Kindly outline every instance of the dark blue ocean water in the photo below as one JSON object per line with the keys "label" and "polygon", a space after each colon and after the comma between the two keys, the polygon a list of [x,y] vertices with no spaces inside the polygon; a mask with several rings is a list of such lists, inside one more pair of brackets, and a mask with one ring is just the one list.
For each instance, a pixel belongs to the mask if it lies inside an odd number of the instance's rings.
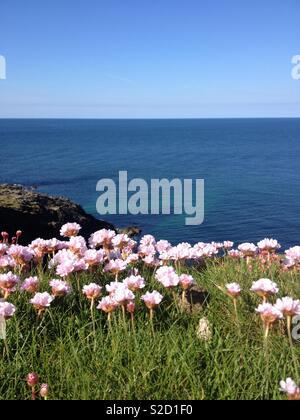
{"label": "dark blue ocean water", "polygon": [[39,190],[50,194],[66,196],[79,203],[89,212],[97,216],[95,207],[97,198],[96,183],[101,178],[117,178],[119,170],[127,170],[130,178],[141,177],[149,180],[153,178],[204,178],[206,183],[205,194],[205,222],[199,226],[185,226],[183,216],[107,216],[106,219],[120,226],[136,224],[142,227],[143,231],[174,242],[185,241],[205,241],[230,239],[236,241],[256,241],[267,236],[276,237],[286,246],[300,243],[300,119],[211,119],[207,120],[0,120],[1,171],[0,182],[17,183],[28,185],[37,185]]}

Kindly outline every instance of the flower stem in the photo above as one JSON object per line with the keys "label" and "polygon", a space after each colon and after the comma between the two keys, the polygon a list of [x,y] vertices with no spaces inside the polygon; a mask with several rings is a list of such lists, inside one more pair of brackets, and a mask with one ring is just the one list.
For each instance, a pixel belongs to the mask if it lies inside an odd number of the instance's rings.
{"label": "flower stem", "polygon": [[297,359],[294,351],[294,347],[292,335],[292,318],[293,317],[289,316],[287,318],[287,325],[288,335],[290,347],[291,352],[294,366],[295,372],[295,376],[298,382],[299,382],[299,377]]}

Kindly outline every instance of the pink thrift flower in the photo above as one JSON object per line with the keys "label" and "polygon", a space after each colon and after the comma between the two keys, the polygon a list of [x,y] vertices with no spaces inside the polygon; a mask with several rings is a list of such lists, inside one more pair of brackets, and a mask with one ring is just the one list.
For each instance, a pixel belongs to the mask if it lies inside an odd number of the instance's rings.
{"label": "pink thrift flower", "polygon": [[54,280],[51,280],[49,284],[50,284],[52,291],[52,295],[55,297],[64,297],[71,293],[71,288],[69,284],[65,281],[60,280],[56,279],[52,279]]}
{"label": "pink thrift flower", "polygon": [[268,297],[269,296],[277,294],[279,291],[278,287],[276,283],[269,279],[260,279],[260,280],[253,282],[252,286],[250,290],[255,293],[264,298]]}
{"label": "pink thrift flower", "polygon": [[15,313],[16,309],[14,305],[5,301],[3,302],[0,301],[0,317],[4,318],[6,320],[10,319]]}
{"label": "pink thrift flower", "polygon": [[115,301],[116,302],[121,305],[124,305],[131,301],[135,300],[135,296],[132,291],[130,291],[122,282],[121,284],[123,285],[116,289],[112,296]]}
{"label": "pink thrift flower", "polygon": [[114,274],[117,274],[123,271],[127,268],[127,263],[124,261],[120,259],[114,259],[116,260],[112,260],[105,266],[104,271],[106,272],[110,272]]}
{"label": "pink thrift flower", "polygon": [[288,317],[292,317],[296,315],[300,315],[300,300],[293,300],[293,299],[289,297],[285,297],[281,299],[277,299],[275,306],[278,310],[282,312],[284,316]]}
{"label": "pink thrift flower", "polygon": [[87,251],[87,247],[86,242],[84,238],[80,236],[75,236],[77,237],[71,237],[69,241],[69,250],[79,257],[83,257],[84,256],[86,251]]}
{"label": "pink thrift flower", "polygon": [[274,239],[269,239],[267,238],[263,240],[259,242],[258,242],[257,246],[261,252],[273,253],[277,251],[277,250],[281,248],[281,246],[278,242],[278,241]]}
{"label": "pink thrift flower", "polygon": [[94,283],[90,283],[92,284],[86,285],[84,286],[82,290],[83,294],[90,300],[94,300],[101,296],[102,291],[102,287]]}
{"label": "pink thrift flower", "polygon": [[112,242],[113,247],[122,250],[128,246],[129,243],[130,245],[131,240],[127,234],[118,234],[113,237],[111,242]]}
{"label": "pink thrift flower", "polygon": [[6,253],[8,249],[8,245],[6,244],[0,243],[0,256],[4,256]]}
{"label": "pink thrift flower", "polygon": [[169,251],[172,247],[172,246],[169,241],[163,240],[161,240],[156,243],[156,249],[160,254],[164,252]]}
{"label": "pink thrift flower", "polygon": [[252,243],[244,243],[238,246],[238,250],[244,255],[242,256],[248,257],[252,257],[256,255],[257,253],[257,247]]}
{"label": "pink thrift flower", "polygon": [[111,282],[111,283],[105,286],[107,291],[110,295],[113,295],[115,292],[119,287],[123,287],[124,286],[123,283],[116,281],[115,282]]}
{"label": "pink thrift flower", "polygon": [[29,247],[24,247],[20,245],[11,245],[6,253],[13,258],[17,265],[25,265],[32,260],[34,255],[32,251]]}
{"label": "pink thrift flower", "polygon": [[3,255],[5,256],[0,256],[0,268],[5,269],[14,268],[16,265],[15,261],[9,256],[7,255]]}
{"label": "pink thrift flower", "polygon": [[32,294],[37,292],[39,285],[39,281],[38,277],[30,277],[26,279],[25,279],[21,287],[21,290],[26,291],[24,292],[32,293]]}
{"label": "pink thrift flower", "polygon": [[179,276],[179,283],[181,287],[185,290],[189,289],[189,288],[195,284],[194,278],[191,275],[183,274]]}
{"label": "pink thrift flower", "polygon": [[107,249],[111,249],[112,247],[112,240],[116,235],[115,231],[104,229],[101,230],[96,232],[92,234],[89,240],[89,244],[91,248],[98,248],[102,246],[103,248]]}
{"label": "pink thrift flower", "polygon": [[149,235],[145,235],[141,238],[140,243],[140,245],[143,246],[154,246],[155,248],[156,242],[156,241],[154,237],[155,236]]}
{"label": "pink thrift flower", "polygon": [[269,303],[265,303],[260,305],[259,306],[256,310],[256,311],[261,317],[263,321],[266,325],[271,325],[277,321],[283,319],[283,315],[281,311],[279,310],[274,306]]}
{"label": "pink thrift flower", "polygon": [[101,310],[107,313],[111,313],[112,312],[118,307],[118,303],[110,296],[109,296],[102,298],[102,299],[97,307],[97,309]]}
{"label": "pink thrift flower", "polygon": [[60,231],[60,235],[64,237],[68,237],[69,238],[77,236],[80,230],[81,230],[81,226],[77,223],[68,223],[64,225],[63,225]]}
{"label": "pink thrift flower", "polygon": [[287,259],[286,263],[287,267],[291,267],[295,265],[300,263],[300,246],[296,246],[296,247],[291,248],[285,252],[286,258]]}
{"label": "pink thrift flower", "polygon": [[132,301],[128,303],[126,307],[127,312],[131,314],[133,314],[135,311],[135,303]]}
{"label": "pink thrift flower", "polygon": [[227,284],[225,287],[228,295],[234,298],[236,298],[240,296],[242,290],[240,285],[237,283],[229,283],[231,284]]}
{"label": "pink thrift flower", "polygon": [[287,378],[286,381],[283,381],[283,379],[280,383],[280,390],[286,394],[289,400],[300,400],[300,389],[296,383],[290,378]]}
{"label": "pink thrift flower", "polygon": [[134,253],[133,253],[129,255],[128,255],[126,259],[126,261],[125,259],[127,265],[132,265],[138,262],[139,260],[139,255]]}
{"label": "pink thrift flower", "polygon": [[228,241],[224,241],[223,245],[224,249],[228,250],[233,248],[234,244],[234,242]]}
{"label": "pink thrift flower", "polygon": [[88,250],[87,250],[84,255],[84,260],[88,265],[90,267],[96,266],[101,264],[104,261],[105,257],[104,251],[102,249],[98,250],[92,249]]}
{"label": "pink thrift flower", "polygon": [[155,291],[151,292],[153,293],[148,292],[144,295],[141,298],[141,299],[146,305],[148,309],[153,309],[158,305],[160,304],[163,298],[163,297],[159,292]]}
{"label": "pink thrift flower", "polygon": [[243,254],[238,250],[231,250],[228,252],[228,256],[234,259],[238,259],[242,258]]}
{"label": "pink thrift flower", "polygon": [[49,307],[51,307],[50,306],[54,299],[49,293],[45,292],[43,293],[37,293],[30,301],[30,302],[38,311],[42,311]]}
{"label": "pink thrift flower", "polygon": [[4,292],[4,293],[6,296],[12,293],[16,290],[16,287],[20,280],[18,276],[13,274],[12,272],[8,272],[10,273],[2,274],[0,276],[0,287]]}
{"label": "pink thrift flower", "polygon": [[188,243],[181,243],[176,246],[170,249],[168,252],[172,260],[176,261],[180,261],[190,259],[191,257],[192,248],[190,244]]}
{"label": "pink thrift flower", "polygon": [[29,387],[33,388],[34,387],[37,385],[38,385],[39,381],[39,377],[36,373],[32,372],[27,375],[26,381]]}
{"label": "pink thrift flower", "polygon": [[68,260],[63,263],[57,266],[56,270],[56,274],[64,278],[69,276],[74,270],[74,265],[72,261]]}
{"label": "pink thrift flower", "polygon": [[145,282],[144,278],[139,275],[131,275],[131,276],[126,278],[123,282],[126,287],[130,290],[134,292],[144,288],[145,286]]}
{"label": "pink thrift flower", "polygon": [[49,385],[47,384],[42,384],[40,390],[40,396],[45,399],[47,399],[47,398],[49,394]]}
{"label": "pink thrift flower", "polygon": [[160,282],[165,288],[170,288],[178,286],[180,280],[173,267],[171,267],[163,266],[158,269],[155,275],[155,277],[159,283]]}

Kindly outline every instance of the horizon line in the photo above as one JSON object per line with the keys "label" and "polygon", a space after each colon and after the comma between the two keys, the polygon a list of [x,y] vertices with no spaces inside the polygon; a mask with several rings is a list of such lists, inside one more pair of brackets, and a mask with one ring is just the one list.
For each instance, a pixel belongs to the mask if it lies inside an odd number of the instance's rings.
{"label": "horizon line", "polygon": [[272,117],[253,116],[249,117],[0,117],[0,121],[3,120],[91,120],[95,121],[108,120],[229,120],[238,119],[240,120],[245,119],[249,120],[258,119],[271,119],[275,120],[286,119],[300,119],[300,116],[279,116],[281,117],[276,116]]}

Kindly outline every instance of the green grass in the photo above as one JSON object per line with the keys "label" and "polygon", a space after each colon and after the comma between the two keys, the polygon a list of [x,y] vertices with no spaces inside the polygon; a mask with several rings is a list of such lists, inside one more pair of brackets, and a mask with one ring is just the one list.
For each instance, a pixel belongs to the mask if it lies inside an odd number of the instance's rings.
{"label": "green grass", "polygon": [[[271,331],[267,349],[263,349],[263,335],[261,319],[255,314],[255,309],[260,302],[259,298],[249,292],[252,281],[262,277],[270,277],[280,285],[280,296],[290,295],[296,298],[300,296],[300,274],[280,272],[276,266],[264,271],[255,264],[251,273],[243,262],[222,259],[209,262],[203,269],[189,268],[183,269],[192,273],[198,284],[210,292],[210,301],[203,311],[193,314],[183,313],[173,300],[172,293],[164,289],[154,280],[152,271],[148,270],[143,273],[148,281],[146,290],[156,289],[164,295],[164,301],[156,311],[153,333],[144,304],[138,300],[134,332],[131,327],[129,315],[125,325],[119,311],[114,315],[111,328],[109,328],[106,315],[95,310],[96,328],[94,335],[89,303],[78,291],[78,282],[81,286],[95,280],[102,285],[113,279],[100,273],[82,274],[72,279],[73,294],[67,298],[57,299],[46,313],[42,321],[37,319],[35,311],[29,303],[29,296],[23,293],[16,293],[8,299],[17,306],[17,313],[7,324],[7,340],[9,355],[5,352],[4,342],[0,340],[0,400],[30,399],[31,395],[25,381],[26,375],[32,371],[38,372],[42,382],[47,382],[50,387],[50,399],[202,399],[285,399],[279,390],[279,381],[289,376],[297,380],[300,374],[300,348],[296,341],[293,349],[297,359],[297,373],[292,360],[292,354],[283,321]],[[238,303],[239,324],[236,323],[232,301],[215,286],[238,281],[245,291]],[[199,319],[205,317],[210,321],[213,332],[211,342],[200,340],[196,333]],[[48,283],[50,274],[43,274],[41,291],[49,290]]]}

